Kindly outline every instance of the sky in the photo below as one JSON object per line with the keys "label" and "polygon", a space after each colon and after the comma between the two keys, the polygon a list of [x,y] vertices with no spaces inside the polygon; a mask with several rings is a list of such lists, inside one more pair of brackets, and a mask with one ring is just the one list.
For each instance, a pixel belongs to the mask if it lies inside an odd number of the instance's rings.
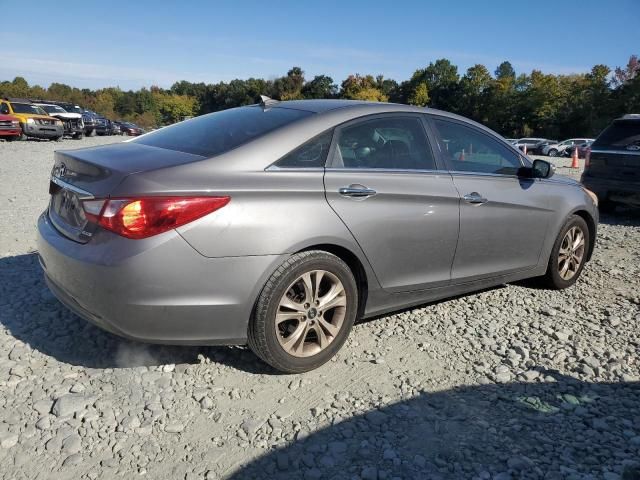
{"label": "sky", "polygon": [[0,81],[23,75],[31,84],[63,83],[82,88],[117,86],[127,90],[154,85],[167,88],[179,80],[210,83],[248,77],[273,78],[284,75],[293,66],[302,66],[307,78],[326,73],[338,84],[351,73],[381,75],[401,81],[438,58],[447,58],[457,65],[461,74],[476,62],[486,65],[492,73],[500,62],[508,59],[519,74],[536,68],[547,73],[563,74],[588,72],[593,65],[624,66],[631,54],[640,54],[640,37],[637,26],[625,25],[626,20],[640,18],[640,0],[481,0],[365,1],[356,0],[290,1],[152,1],[144,0],[117,2],[68,0],[41,2],[0,1],[0,16],[3,20],[0,35]]}

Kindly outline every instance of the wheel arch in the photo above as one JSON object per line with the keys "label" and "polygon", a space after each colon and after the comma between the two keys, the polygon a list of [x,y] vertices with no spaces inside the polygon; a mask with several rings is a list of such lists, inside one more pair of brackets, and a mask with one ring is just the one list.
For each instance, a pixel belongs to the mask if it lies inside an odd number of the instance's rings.
{"label": "wheel arch", "polygon": [[357,319],[363,317],[368,296],[370,282],[364,265],[358,256],[349,249],[343,246],[327,243],[321,243],[308,246],[295,253],[314,250],[321,250],[333,254],[345,262],[352,272],[356,280],[356,284],[358,289],[358,300]]}
{"label": "wheel arch", "polygon": [[592,256],[593,251],[595,246],[597,230],[596,222],[592,215],[586,210],[579,209],[571,213],[574,215],[580,216],[586,223],[588,227],[590,240],[588,248],[587,257],[586,261],[590,261]]}

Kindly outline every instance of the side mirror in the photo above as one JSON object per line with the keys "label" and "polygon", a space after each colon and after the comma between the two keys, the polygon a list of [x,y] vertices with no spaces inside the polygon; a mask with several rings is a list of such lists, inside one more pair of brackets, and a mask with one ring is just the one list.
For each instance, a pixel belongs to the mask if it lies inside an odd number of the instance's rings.
{"label": "side mirror", "polygon": [[536,159],[533,163],[532,170],[533,178],[542,178],[544,179],[549,178],[554,175],[555,170],[555,166],[549,162],[544,160]]}

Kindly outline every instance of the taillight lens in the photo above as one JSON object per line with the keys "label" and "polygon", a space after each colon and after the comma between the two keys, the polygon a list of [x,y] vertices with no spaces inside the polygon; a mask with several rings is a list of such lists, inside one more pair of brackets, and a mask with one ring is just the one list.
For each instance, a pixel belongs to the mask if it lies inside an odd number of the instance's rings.
{"label": "taillight lens", "polygon": [[223,197],[148,197],[85,201],[83,205],[87,219],[121,236],[132,239],[140,239],[159,234],[186,224],[215,211],[229,203],[231,197],[225,196]]}
{"label": "taillight lens", "polygon": [[590,165],[590,159],[591,151],[591,147],[587,147],[585,153],[585,169],[589,167]]}

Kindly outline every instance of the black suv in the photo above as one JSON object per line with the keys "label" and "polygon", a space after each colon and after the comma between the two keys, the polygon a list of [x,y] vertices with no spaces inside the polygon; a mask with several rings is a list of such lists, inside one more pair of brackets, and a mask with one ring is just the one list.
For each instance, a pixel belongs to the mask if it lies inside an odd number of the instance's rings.
{"label": "black suv", "polygon": [[598,137],[592,144],[585,163],[585,169],[582,176],[582,183],[598,196],[601,211],[610,211],[615,209],[616,204],[625,204],[640,207],[640,114],[629,114],[613,121]]}

